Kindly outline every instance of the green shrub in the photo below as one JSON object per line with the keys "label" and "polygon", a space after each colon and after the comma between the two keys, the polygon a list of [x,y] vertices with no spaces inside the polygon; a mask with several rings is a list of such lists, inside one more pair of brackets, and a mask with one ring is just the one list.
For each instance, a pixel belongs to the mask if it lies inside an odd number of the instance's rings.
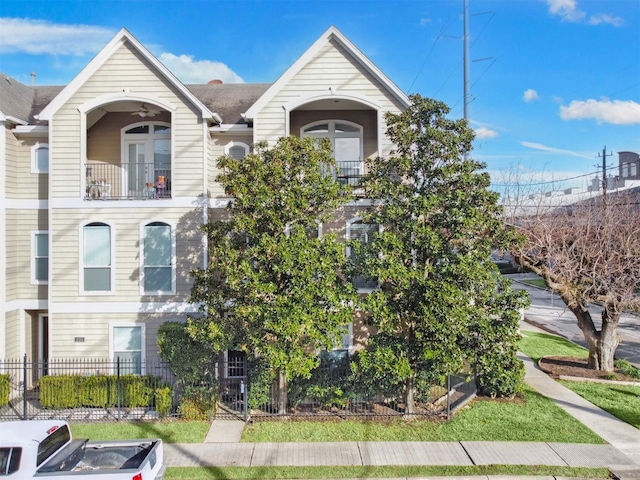
{"label": "green shrub", "polygon": [[276,377],[274,372],[266,362],[257,360],[249,363],[249,387],[247,395],[247,403],[249,409],[259,409],[268,407],[271,400],[271,389]]}
{"label": "green shrub", "polygon": [[109,402],[110,394],[110,386],[109,377],[106,375],[96,375],[94,376],[85,377],[81,379],[78,392],[78,404],[82,406],[91,407],[103,407],[112,406],[113,404]]}
{"label": "green shrub", "polygon": [[155,408],[161,418],[165,417],[171,412],[172,406],[172,402],[173,392],[169,386],[166,386],[155,389]]}
{"label": "green shrub", "polygon": [[81,382],[84,377],[80,376],[66,375],[57,375],[53,376],[44,376],[39,381],[39,388],[40,392],[39,397],[41,406],[46,409],[55,409],[76,408],[81,406],[79,395],[80,388],[79,387]]}
{"label": "green shrub", "polygon": [[[118,392],[118,376],[112,375],[94,375],[90,376],[76,375],[65,375],[45,376],[40,379],[40,401],[43,408],[50,409],[57,409],[87,407],[98,407],[102,408],[118,406],[129,408],[152,406],[157,390],[161,388],[159,377],[128,374],[120,376],[120,391]],[[121,395],[118,403],[118,393]],[[170,391],[169,398],[173,395]]]}
{"label": "green shrub", "polygon": [[0,374],[0,407],[2,407],[9,403],[10,389],[10,379],[8,374]]}
{"label": "green shrub", "polygon": [[180,397],[178,408],[178,413],[183,420],[197,421],[202,420],[210,420],[215,414],[215,399],[216,397],[214,389],[207,387],[186,387]]}
{"label": "green shrub", "polygon": [[640,369],[636,367],[626,360],[616,360],[614,363],[615,367],[623,374],[640,380]]}
{"label": "green shrub", "polygon": [[521,391],[523,387],[524,370],[524,366],[523,362],[515,357],[516,356],[505,353],[501,355],[487,356],[478,358],[476,366],[478,370],[477,384],[480,392],[491,397],[512,397]]}

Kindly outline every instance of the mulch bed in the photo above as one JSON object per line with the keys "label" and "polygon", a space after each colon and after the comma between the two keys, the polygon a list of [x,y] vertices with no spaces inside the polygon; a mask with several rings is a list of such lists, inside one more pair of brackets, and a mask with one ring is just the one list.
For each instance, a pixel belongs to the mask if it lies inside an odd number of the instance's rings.
{"label": "mulch bed", "polygon": [[614,372],[615,378],[612,378],[612,373],[606,373],[588,368],[586,358],[562,356],[548,356],[539,360],[538,364],[541,370],[555,378],[562,376],[581,377],[581,378],[638,382],[638,379],[622,374],[617,368]]}

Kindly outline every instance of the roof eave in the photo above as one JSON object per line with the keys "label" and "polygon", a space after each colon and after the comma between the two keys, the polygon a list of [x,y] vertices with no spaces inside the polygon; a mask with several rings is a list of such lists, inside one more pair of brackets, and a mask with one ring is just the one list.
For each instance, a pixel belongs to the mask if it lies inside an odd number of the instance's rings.
{"label": "roof eave", "polygon": [[58,109],[76,92],[81,85],[85,83],[110,56],[121,46],[127,41],[135,47],[139,52],[148,61],[165,76],[170,83],[174,86],[201,112],[204,119],[212,119],[221,122],[221,118],[216,113],[212,112],[196,97],[189,91],[183,83],[152,54],[126,29],[122,28],[112,39],[52,101],[35,118],[39,120],[49,121]]}

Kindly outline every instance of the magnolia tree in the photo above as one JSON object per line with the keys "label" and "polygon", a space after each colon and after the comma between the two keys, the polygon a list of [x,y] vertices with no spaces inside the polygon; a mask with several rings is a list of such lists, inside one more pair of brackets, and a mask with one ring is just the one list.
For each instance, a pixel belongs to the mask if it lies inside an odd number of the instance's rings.
{"label": "magnolia tree", "polygon": [[317,236],[317,222],[322,222],[348,200],[348,194],[327,171],[335,164],[328,141],[318,143],[311,139],[289,137],[280,139],[275,148],[259,145],[241,161],[225,155],[217,162],[222,172],[217,179],[232,199],[227,205],[228,216],[211,222],[203,227],[208,236],[209,264],[206,269],[195,270],[191,301],[202,305],[202,315],[190,319],[188,328],[193,337],[212,345],[218,351],[228,349],[242,350],[265,361],[278,376],[281,413],[286,407],[286,382],[297,377],[308,377],[318,364],[317,349],[333,349],[341,343],[344,327],[351,321],[356,298],[353,287],[342,275],[345,264],[344,246],[332,235]]}
{"label": "magnolia tree", "polygon": [[[526,240],[513,254],[519,263],[542,277],[549,288],[558,293],[577,320],[589,349],[588,366],[593,369],[611,372],[614,368],[614,357],[619,341],[616,331],[621,314],[626,310],[637,310],[640,306],[640,232],[638,191],[605,196],[599,195],[570,205],[558,206],[545,201],[552,195],[532,196],[525,201],[512,196],[510,216],[508,220]],[[588,307],[596,303],[602,306],[600,318],[594,318]]]}
{"label": "magnolia tree", "polygon": [[379,287],[365,299],[365,308],[378,332],[371,338],[369,350],[360,353],[360,363],[373,377],[397,379],[405,385],[405,402],[408,413],[413,411],[416,374],[426,361],[433,372],[442,374],[460,372],[467,361],[478,370],[480,387],[491,395],[512,395],[519,389],[523,371],[522,363],[516,358],[520,309],[526,305],[525,294],[511,289],[490,260],[492,247],[505,247],[514,240],[504,227],[497,195],[489,190],[489,175],[483,171],[484,165],[466,156],[471,148],[473,133],[464,120],[452,120],[447,117],[449,110],[444,103],[414,95],[411,107],[401,114],[387,114],[388,135],[396,147],[392,155],[366,162],[368,173],[364,183],[368,196],[376,200],[375,204],[363,217],[363,221],[383,226],[373,242],[352,246],[362,250],[356,270],[364,269],[369,277],[377,279]]}

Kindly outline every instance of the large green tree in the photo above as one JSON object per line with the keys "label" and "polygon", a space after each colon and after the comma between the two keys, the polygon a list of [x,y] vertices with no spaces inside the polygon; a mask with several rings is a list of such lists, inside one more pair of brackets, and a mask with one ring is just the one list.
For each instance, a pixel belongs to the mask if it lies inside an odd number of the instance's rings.
{"label": "large green tree", "polygon": [[317,236],[318,222],[325,222],[350,196],[328,172],[335,166],[329,142],[287,137],[279,140],[276,146],[257,145],[252,153],[241,160],[226,155],[217,161],[222,172],[216,179],[233,199],[228,204],[227,217],[214,220],[204,227],[208,237],[209,263],[206,269],[197,270],[190,300],[202,304],[203,316],[190,319],[189,329],[194,336],[218,349],[240,349],[267,362],[279,377],[281,412],[286,406],[286,382],[297,377],[307,377],[318,364],[317,349],[330,349],[339,344],[346,325],[352,320],[355,297],[353,288],[343,275],[345,263],[344,245],[338,242],[333,234]]}
{"label": "large green tree", "polygon": [[449,108],[443,103],[413,94],[411,107],[401,114],[387,114],[388,135],[396,147],[390,156],[367,162],[367,175],[364,183],[368,196],[376,199],[375,206],[362,216],[364,222],[382,225],[381,231],[372,242],[352,245],[362,253],[355,256],[371,278],[377,279],[379,287],[366,298],[365,307],[371,316],[370,321],[379,331],[372,338],[369,350],[361,353],[361,364],[372,370],[372,374],[382,378],[386,374],[404,382],[408,414],[413,410],[416,373],[426,362],[434,372],[444,374],[459,371],[466,360],[478,369],[480,387],[493,395],[510,395],[517,391],[523,370],[516,354],[519,311],[526,303],[522,293],[511,290],[490,259],[491,248],[503,246],[513,239],[502,222],[497,195],[489,190],[489,175],[482,171],[484,165],[468,157],[474,133],[464,120],[448,119]]}

